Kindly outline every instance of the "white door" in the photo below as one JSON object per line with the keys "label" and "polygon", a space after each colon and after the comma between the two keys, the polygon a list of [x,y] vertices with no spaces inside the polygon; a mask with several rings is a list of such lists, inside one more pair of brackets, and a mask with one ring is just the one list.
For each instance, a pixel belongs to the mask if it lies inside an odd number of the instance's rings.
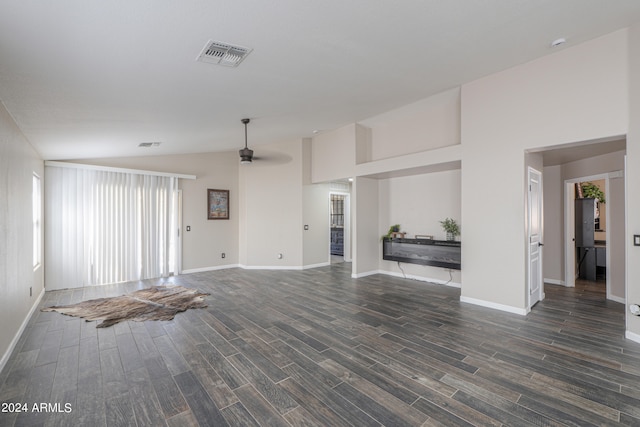
{"label": "white door", "polygon": [[528,182],[529,186],[528,201],[528,234],[529,240],[528,263],[529,261],[528,271],[529,309],[543,298],[542,256],[542,227],[543,223],[542,198],[542,177],[540,172],[532,168],[528,168]]}

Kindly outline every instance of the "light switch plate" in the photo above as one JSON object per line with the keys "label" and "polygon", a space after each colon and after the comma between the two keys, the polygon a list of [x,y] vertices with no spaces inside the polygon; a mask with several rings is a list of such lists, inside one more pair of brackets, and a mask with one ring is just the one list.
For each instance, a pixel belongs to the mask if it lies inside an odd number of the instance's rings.
{"label": "light switch plate", "polygon": [[634,246],[640,246],[640,235],[634,235]]}

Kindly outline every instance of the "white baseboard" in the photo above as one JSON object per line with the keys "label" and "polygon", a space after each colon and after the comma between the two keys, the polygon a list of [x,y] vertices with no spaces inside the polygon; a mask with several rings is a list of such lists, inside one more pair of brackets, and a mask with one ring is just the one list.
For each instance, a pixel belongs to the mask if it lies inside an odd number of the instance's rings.
{"label": "white baseboard", "polygon": [[325,262],[323,263],[313,264],[302,266],[251,266],[240,264],[233,264],[214,266],[198,268],[183,270],[180,274],[189,274],[194,273],[211,271],[234,268],[240,268],[250,270],[304,270],[314,268],[322,267],[330,265],[330,262]]}
{"label": "white baseboard", "polygon": [[206,267],[183,270],[180,274],[190,274],[194,273],[212,271],[239,267],[239,264],[231,264],[227,265],[223,265]]}
{"label": "white baseboard", "polygon": [[566,286],[564,280],[560,280],[544,278],[544,283],[547,283],[555,285]]}
{"label": "white baseboard", "polygon": [[404,275],[402,273],[383,270],[379,270],[378,273],[392,276],[396,277],[409,279],[426,282],[449,286],[458,288],[462,287],[461,283],[445,280],[432,278],[421,276],[408,274]]}
{"label": "white baseboard", "polygon": [[640,335],[638,334],[636,334],[627,330],[625,333],[625,337],[630,340],[635,342],[640,343]]}
{"label": "white baseboard", "polygon": [[379,274],[379,272],[378,270],[374,270],[372,271],[360,273],[356,273],[351,275],[352,278],[360,278],[369,276],[377,274]]}
{"label": "white baseboard", "polygon": [[485,307],[515,314],[523,315],[523,316],[527,314],[529,310],[516,307],[495,303],[488,301],[462,296],[461,296],[459,301],[463,302]]}
{"label": "white baseboard", "polygon": [[46,291],[43,289],[32,306],[29,312],[11,342],[7,350],[0,360],[0,372],[4,369],[9,359],[17,344],[25,329],[33,314],[36,310],[40,303]]}
{"label": "white baseboard", "polygon": [[330,264],[330,262],[325,262],[321,263],[305,265],[301,268],[304,270],[309,269],[322,267],[329,266]]}
{"label": "white baseboard", "polygon": [[609,300],[623,304],[626,304],[626,302],[625,298],[622,298],[617,296],[611,295],[607,295],[607,299]]}
{"label": "white baseboard", "polygon": [[301,270],[304,268],[301,266],[254,266],[244,265],[240,264],[239,267],[243,269],[252,270]]}

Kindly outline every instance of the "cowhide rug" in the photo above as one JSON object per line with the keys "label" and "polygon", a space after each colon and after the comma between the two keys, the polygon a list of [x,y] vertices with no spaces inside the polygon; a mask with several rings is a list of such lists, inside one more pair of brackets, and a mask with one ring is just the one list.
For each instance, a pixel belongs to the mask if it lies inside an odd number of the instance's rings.
{"label": "cowhide rug", "polygon": [[116,297],[94,299],[70,305],[46,307],[40,310],[44,312],[55,311],[66,315],[84,318],[86,321],[103,320],[95,327],[100,328],[108,327],[125,320],[141,321],[150,320],[171,320],[178,313],[191,308],[203,308],[207,306],[202,298],[208,293],[201,293],[195,289],[191,289],[180,286],[157,286],[133,292],[129,294]]}

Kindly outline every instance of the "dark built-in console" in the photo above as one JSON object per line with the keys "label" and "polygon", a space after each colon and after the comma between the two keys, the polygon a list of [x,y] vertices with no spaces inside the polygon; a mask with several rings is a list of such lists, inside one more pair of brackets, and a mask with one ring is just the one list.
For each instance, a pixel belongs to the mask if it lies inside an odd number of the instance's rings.
{"label": "dark built-in console", "polygon": [[461,242],[457,241],[447,241],[428,239],[392,238],[383,238],[383,259],[385,260],[433,266],[459,270],[461,269]]}

